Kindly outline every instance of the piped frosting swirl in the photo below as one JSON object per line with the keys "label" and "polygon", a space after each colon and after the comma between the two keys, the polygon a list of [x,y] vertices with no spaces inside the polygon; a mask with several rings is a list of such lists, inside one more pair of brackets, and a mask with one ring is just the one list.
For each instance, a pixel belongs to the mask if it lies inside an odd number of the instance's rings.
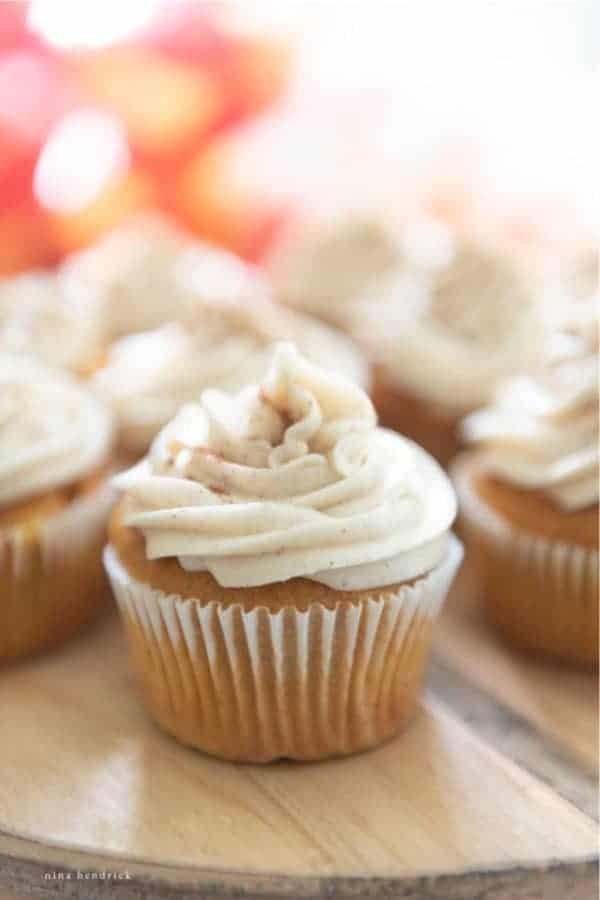
{"label": "piped frosting swirl", "polygon": [[598,321],[594,329],[588,324],[581,331],[556,335],[545,365],[531,374],[509,379],[498,391],[494,405],[473,414],[465,420],[464,431],[467,439],[481,449],[481,457],[488,471],[503,480],[521,487],[542,492],[556,505],[566,511],[578,510],[597,504],[599,495],[598,396]]}
{"label": "piped frosting swirl", "polygon": [[388,281],[381,297],[365,298],[362,321],[358,319],[360,329],[366,333],[373,359],[378,365],[385,381],[413,392],[444,413],[452,416],[464,414],[489,400],[500,379],[531,364],[541,354],[543,328],[534,283],[514,262],[494,250],[469,242],[458,245],[448,265],[410,284],[403,279]]}
{"label": "piped frosting swirl", "polygon": [[228,301],[210,302],[197,297],[194,312],[181,321],[168,324],[159,329],[123,338],[112,347],[107,366],[95,376],[94,384],[115,412],[121,427],[137,439],[142,451],[156,434],[176,413],[182,404],[195,400],[206,386],[234,391],[263,377],[270,362],[272,342],[291,338],[309,355],[363,385],[367,382],[367,367],[362,355],[350,340],[322,324],[299,314],[279,308],[257,293],[249,303],[234,297]]}
{"label": "piped frosting swirl", "polygon": [[345,591],[382,586],[418,577],[436,566],[446,556],[450,529],[457,509],[451,484],[436,462],[412,442],[377,427],[375,413],[367,395],[357,386],[308,362],[288,343],[276,347],[273,365],[262,384],[247,387],[234,396],[215,390],[204,391],[200,404],[186,406],[158,437],[147,458],[115,481],[126,494],[126,524],[143,532],[148,559],[177,556],[184,568],[209,571],[222,586],[246,588],[303,576]]}
{"label": "piped frosting swirl", "polygon": [[91,473],[105,462],[112,441],[112,418],[102,404],[85,388],[61,373],[50,371],[30,360],[8,354],[0,354],[0,508],[28,499],[43,492],[71,484]]}
{"label": "piped frosting swirl", "polygon": [[199,301],[244,299],[259,289],[259,275],[232,254],[206,243],[194,240],[157,215],[147,215],[135,219],[114,230],[95,245],[71,257],[62,267],[61,274],[64,282],[73,293],[87,294],[101,310],[106,337],[113,339],[151,329],[189,314]]}
{"label": "piped frosting swirl", "polygon": [[352,217],[326,225],[309,227],[301,236],[291,236],[274,255],[271,265],[271,271],[275,295],[280,302],[318,317],[335,325],[346,326],[352,319],[354,301],[404,264],[404,253],[396,236],[378,220],[358,217]]}
{"label": "piped frosting swirl", "polygon": [[29,355],[50,366],[76,371],[85,367],[99,355],[104,342],[104,331],[98,308],[84,296],[68,291],[61,277],[53,273],[39,270],[26,273],[0,282],[0,350]]}
{"label": "piped frosting swirl", "polygon": [[158,216],[148,215],[129,221],[111,232],[94,245],[70,257],[61,267],[61,276],[72,291],[89,295],[101,310],[106,334],[110,338],[157,326],[175,315],[183,300],[177,285],[175,273],[178,260],[185,245],[184,236]]}

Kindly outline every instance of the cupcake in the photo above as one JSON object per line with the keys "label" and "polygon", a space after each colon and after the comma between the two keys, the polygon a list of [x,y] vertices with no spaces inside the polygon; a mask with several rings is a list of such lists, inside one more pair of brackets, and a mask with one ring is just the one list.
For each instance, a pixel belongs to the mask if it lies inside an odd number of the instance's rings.
{"label": "cupcake", "polygon": [[500,379],[529,365],[541,353],[544,329],[535,285],[513,260],[483,245],[462,241],[448,265],[411,284],[390,282],[381,296],[367,296],[355,324],[357,339],[361,335],[373,365],[374,377],[373,399],[382,423],[412,437],[445,465],[460,447],[459,423],[465,415],[488,401]]}
{"label": "cupcake", "polygon": [[166,220],[156,215],[147,215],[135,219],[114,230],[92,247],[78,253],[66,261],[62,268],[62,276],[72,291],[89,295],[102,310],[107,335],[112,338],[155,327],[178,316],[186,304],[187,294],[179,287],[176,273],[181,254],[191,243],[191,239],[179,231]]}
{"label": "cupcake", "polygon": [[457,461],[454,470],[468,544],[468,556],[481,580],[484,602],[489,618],[513,644],[575,664],[597,665],[598,652],[598,340],[597,321],[595,333],[565,334],[554,345],[554,354],[534,374],[510,379],[498,392],[494,405],[471,415],[463,425],[471,450]]}
{"label": "cupcake", "polygon": [[251,381],[261,380],[268,366],[272,341],[280,339],[293,339],[308,356],[366,387],[368,379],[368,367],[358,348],[347,338],[324,325],[301,314],[279,308],[258,292],[251,298],[232,292],[226,301],[223,292],[213,294],[219,301],[203,301],[210,292],[202,276],[202,290],[195,295],[193,314],[178,322],[172,322],[158,329],[123,338],[113,345],[106,365],[94,378],[94,386],[114,411],[118,422],[120,448],[126,456],[137,458],[143,454],[156,434],[176,413],[181,405],[197,399],[204,387],[215,387],[234,392]]}
{"label": "cupcake", "polygon": [[63,279],[53,272],[38,270],[0,281],[0,352],[8,352],[28,355],[51,367],[65,369],[82,376],[90,374],[101,362],[104,352],[104,333],[99,309],[83,294],[69,290]]}
{"label": "cupcake", "polygon": [[104,406],[84,387],[65,374],[49,370],[28,359],[0,353],[0,659],[14,658],[48,647],[70,636],[95,615],[108,597],[100,560],[112,494],[106,478],[112,437],[112,418]]}
{"label": "cupcake", "polygon": [[247,386],[236,395],[206,389],[199,403],[186,405],[156,439],[146,459],[116,479],[123,496],[113,513],[105,561],[127,633],[134,666],[146,706],[160,725],[182,742],[227,759],[260,762],[283,758],[310,760],[355,752],[382,742],[397,732],[415,712],[434,621],[461,559],[462,548],[450,531],[457,507],[452,486],[440,467],[425,451],[403,437],[378,428],[373,405],[359,386],[308,361],[290,344],[278,344],[271,368],[260,385]]}
{"label": "cupcake", "polygon": [[307,226],[302,231],[288,234],[273,254],[269,267],[275,298],[283,304],[312,315],[346,331],[351,325],[354,305],[365,293],[374,291],[379,283],[405,264],[404,253],[397,234],[380,220],[357,215],[326,224]]}

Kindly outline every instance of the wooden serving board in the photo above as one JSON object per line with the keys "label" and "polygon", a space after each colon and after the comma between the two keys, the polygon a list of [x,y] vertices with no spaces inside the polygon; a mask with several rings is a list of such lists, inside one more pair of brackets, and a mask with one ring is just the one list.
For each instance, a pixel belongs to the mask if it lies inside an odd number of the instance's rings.
{"label": "wooden serving board", "polygon": [[59,651],[0,670],[0,899],[17,900],[34,896],[145,898],[410,898],[414,900],[586,900],[597,896],[597,684],[594,677],[525,660],[505,649],[486,628],[460,583],[443,616],[421,714],[403,735],[379,749],[355,757],[316,764],[282,763],[265,767],[226,764],[182,747],[153,725],[136,698],[118,620],[114,612],[86,634]]}

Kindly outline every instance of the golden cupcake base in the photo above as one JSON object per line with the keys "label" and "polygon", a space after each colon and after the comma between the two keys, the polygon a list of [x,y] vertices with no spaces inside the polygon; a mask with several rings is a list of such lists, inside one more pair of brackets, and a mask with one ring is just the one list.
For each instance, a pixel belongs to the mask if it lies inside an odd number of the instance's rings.
{"label": "golden cupcake base", "polygon": [[102,481],[93,478],[80,486],[74,497],[66,502],[58,491],[22,505],[18,509],[5,511],[0,517],[0,661],[28,655],[60,643],[74,634],[97,615],[110,599],[101,561],[102,551],[106,538],[106,523],[113,497],[110,487]]}
{"label": "golden cupcake base", "polygon": [[375,368],[371,393],[371,397],[378,414],[380,425],[394,430],[412,439],[430,453],[442,465],[446,467],[461,447],[458,430],[459,416],[449,418],[433,408],[422,398],[390,383],[383,375],[380,369]]}
{"label": "golden cupcake base", "polygon": [[598,607],[599,569],[597,543],[597,509],[571,514],[563,513],[538,494],[501,484],[480,472],[472,458],[464,456],[453,467],[461,510],[461,525],[467,548],[467,565],[471,566],[482,588],[482,597],[488,619],[510,643],[531,653],[544,655],[569,664],[592,668],[598,666]]}
{"label": "golden cupcake base", "polygon": [[[184,598],[141,581],[131,573],[131,547],[126,548],[126,565],[117,546],[106,549],[105,562],[126,630],[134,668],[145,704],[157,723],[182,742],[224,759],[262,763],[281,758],[313,760],[357,752],[387,740],[407,723],[415,710],[431,640],[432,626],[462,556],[460,544],[454,539],[447,559],[431,573],[411,583],[369,592],[353,592],[349,598],[322,585],[315,585],[315,597],[327,590],[333,597],[329,605],[311,599],[311,582],[300,578],[274,587],[279,601],[268,606],[269,585],[261,589],[266,601],[261,605],[213,599],[224,591],[208,573],[199,573],[198,585],[215,588],[202,596]],[[165,577],[162,559],[150,564]],[[281,605],[282,587],[288,591],[288,605]],[[244,588],[226,591],[243,599]]]}

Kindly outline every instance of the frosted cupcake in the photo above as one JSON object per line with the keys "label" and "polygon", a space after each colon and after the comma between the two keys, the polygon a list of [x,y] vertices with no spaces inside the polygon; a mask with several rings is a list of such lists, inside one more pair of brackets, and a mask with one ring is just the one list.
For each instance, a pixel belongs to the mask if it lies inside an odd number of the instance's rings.
{"label": "frosted cupcake", "polygon": [[230,301],[204,302],[201,298],[209,293],[203,279],[204,292],[196,295],[194,313],[181,322],[171,323],[155,330],[124,338],[113,345],[105,368],[96,374],[94,385],[114,411],[119,425],[121,450],[128,455],[136,458],[143,454],[156,434],[176,413],[182,404],[196,400],[205,387],[214,387],[233,391],[264,376],[270,360],[270,346],[275,339],[293,339],[309,357],[366,387],[368,379],[368,367],[360,351],[351,341],[324,325],[299,314],[279,308],[257,293],[250,302],[234,295]]}
{"label": "frosted cupcake", "polygon": [[38,270],[0,281],[0,351],[30,355],[45,364],[81,375],[88,375],[101,363],[105,349],[105,336],[99,308],[85,295],[69,290],[62,279],[53,272]]}
{"label": "frosted cupcake", "polygon": [[235,396],[214,390],[205,390],[200,403],[186,406],[158,437],[146,459],[116,480],[124,496],[113,515],[106,563],[128,635],[134,665],[146,705],[159,724],[183,742],[228,759],[264,762],[277,758],[314,759],[357,751],[381,742],[398,731],[415,711],[433,624],[461,558],[461,547],[450,531],[457,507],[451,484],[435,461],[411,441],[378,428],[372,404],[359,387],[306,361],[290,344],[278,345],[272,368],[260,386],[248,386]]}
{"label": "frosted cupcake", "polygon": [[283,304],[310,314],[346,331],[352,326],[354,303],[367,293],[374,291],[382,280],[404,265],[404,253],[397,236],[379,220],[360,217],[351,217],[324,225],[313,225],[296,234],[290,234],[273,255],[269,268],[276,299]]}
{"label": "frosted cupcake", "polygon": [[[70,258],[63,267],[62,273],[65,280],[76,291],[89,293],[103,310],[106,333],[112,338],[153,328],[188,312],[189,293],[179,280],[178,273],[182,255],[194,245],[191,238],[179,231],[166,220],[156,215],[148,215],[133,220],[110,233],[96,245]],[[230,255],[200,244],[204,251],[205,268],[210,265],[217,278],[222,275],[220,269],[225,268],[230,272],[233,264]]]}
{"label": "frosted cupcake", "polygon": [[366,297],[356,333],[366,346],[374,367],[373,399],[382,423],[412,437],[443,463],[447,463],[460,446],[459,423],[464,415],[487,402],[502,378],[529,365],[542,352],[543,330],[537,293],[532,282],[512,260],[480,245],[463,242],[457,246],[455,257],[428,282],[422,281],[408,291],[406,284],[389,283],[382,297]]}
{"label": "frosted cupcake", "polygon": [[509,380],[499,391],[494,405],[473,415],[465,421],[465,433],[474,450],[464,455],[456,464],[455,475],[468,542],[468,554],[482,579],[484,600],[490,618],[510,641],[533,651],[546,653],[569,662],[596,665],[598,653],[598,346],[596,334],[562,335],[545,367],[533,375]]}
{"label": "frosted cupcake", "polygon": [[111,448],[112,422],[109,412],[87,389],[66,376],[23,358],[2,354],[0,358],[0,659],[14,658],[55,644],[71,635],[95,615],[108,597],[101,562],[107,516],[113,497],[105,477]]}

